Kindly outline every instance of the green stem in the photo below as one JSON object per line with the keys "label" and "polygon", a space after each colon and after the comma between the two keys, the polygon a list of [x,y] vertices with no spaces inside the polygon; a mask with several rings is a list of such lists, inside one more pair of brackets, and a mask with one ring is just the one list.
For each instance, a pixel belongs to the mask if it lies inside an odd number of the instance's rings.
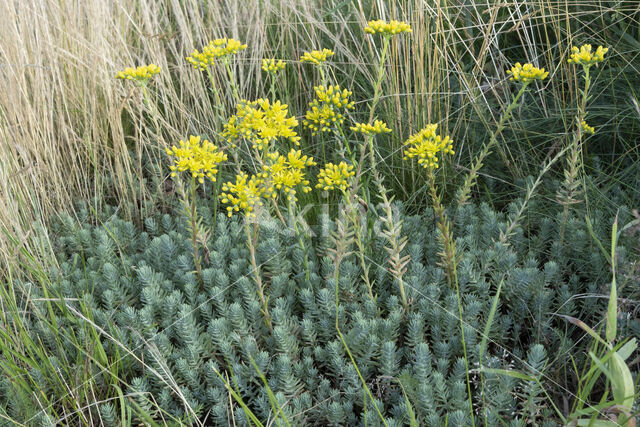
{"label": "green stem", "polygon": [[[389,37],[383,37],[383,48],[380,57],[377,73],[377,78],[374,87],[374,93],[370,107],[368,123],[371,123],[373,119],[376,107],[379,101],[381,87],[384,76],[384,65],[389,44]],[[362,169],[362,163],[364,159],[367,148],[370,148],[370,156],[372,172],[377,175],[375,164],[375,156],[372,138],[368,139],[365,138],[365,140],[361,149],[360,161],[358,164],[355,180],[355,185],[359,184],[360,176]]]}
{"label": "green stem", "polygon": [[569,205],[577,202],[571,193],[572,188],[577,175],[582,153],[581,146],[581,142],[583,135],[582,121],[586,119],[586,107],[588,99],[588,94],[591,83],[590,79],[589,66],[583,66],[585,85],[582,94],[581,100],[578,104],[578,109],[576,117],[577,126],[574,133],[568,160],[568,172],[565,182],[567,193],[561,203],[564,205],[560,235],[560,242],[563,243],[569,211]]}
{"label": "green stem", "polygon": [[384,69],[384,65],[389,44],[389,37],[383,37],[383,47],[378,66],[376,82],[374,86],[374,94],[370,108],[369,117],[369,124],[373,120],[375,109],[379,101],[382,82],[385,74]]}
{"label": "green stem", "polygon": [[144,101],[150,113],[151,118],[153,122],[157,142],[162,142],[159,144],[155,144],[150,150],[152,154],[156,156],[155,164],[151,161],[151,167],[155,167],[158,179],[157,182],[156,190],[158,194],[162,194],[162,187],[161,187],[163,179],[162,163],[162,146],[166,145],[163,138],[160,125],[158,119],[159,114],[157,108],[154,103],[153,104],[145,83],[141,87]]}
{"label": "green stem", "polygon": [[360,221],[360,217],[357,213],[356,206],[351,198],[346,191],[343,191],[343,201],[345,204],[346,210],[349,214],[349,218],[354,227],[355,242],[358,249],[358,254],[363,272],[363,277],[371,300],[376,304],[376,299],[373,293],[373,286],[369,278],[369,268],[365,260],[365,246],[363,238],[363,230]]}
{"label": "green stem", "polygon": [[463,311],[461,298],[460,293],[456,266],[454,265],[454,273],[456,294],[457,298],[459,315],[460,321],[461,337],[463,349],[463,353],[465,361],[466,374],[466,378],[468,397],[470,414],[472,423],[472,426],[475,426],[473,404],[469,372],[469,364],[467,352],[464,332]]}
{"label": "green stem", "polygon": [[235,80],[234,74],[232,71],[228,60],[225,60],[224,63],[232,88],[234,99],[236,103],[240,101],[240,99],[238,89]]}
{"label": "green stem", "polygon": [[455,244],[448,219],[445,211],[435,187],[435,175],[432,169],[429,171],[430,191],[434,203],[434,207],[439,219],[438,228],[440,229],[443,248],[443,261],[446,267],[449,280],[453,282],[456,292],[460,324],[461,339],[466,370],[466,378],[469,406],[472,426],[475,426],[474,414],[469,372],[469,364],[465,339],[462,302],[459,287],[459,283],[457,274],[456,255]]}
{"label": "green stem", "polygon": [[305,277],[307,284],[310,279],[310,273],[308,259],[308,251],[303,238],[303,233],[300,232],[296,219],[295,213],[294,202],[288,199],[288,207],[289,217],[292,223],[295,232],[298,237],[298,241],[304,255],[304,259]]}
{"label": "green stem", "polygon": [[157,118],[157,109],[151,101],[151,99],[147,89],[146,85],[141,85],[144,100],[151,114],[152,119],[154,123],[156,134],[161,138],[160,127]]}
{"label": "green stem", "polygon": [[196,273],[201,286],[203,285],[200,257],[198,245],[198,223],[197,218],[196,195],[197,186],[195,177],[192,176],[190,186],[190,209],[191,231],[194,263],[196,268]]}
{"label": "green stem", "polygon": [[270,75],[270,90],[271,102],[274,102],[275,100],[275,74],[273,73],[269,73]]}
{"label": "green stem", "polygon": [[433,170],[429,168],[429,174],[428,178],[429,184],[429,192],[432,199],[433,207],[434,211],[438,218],[437,226],[440,232],[441,243],[442,245],[441,262],[445,270],[449,286],[453,285],[456,267],[455,252],[455,246],[448,219],[440,196],[437,191],[435,184],[435,174]]}
{"label": "green stem", "polygon": [[323,63],[318,66],[318,68],[321,78],[321,85],[326,87],[327,83],[326,77],[325,75]]}
{"label": "green stem", "polygon": [[220,188],[219,189],[220,183],[221,182],[217,179],[212,183],[214,195],[213,200],[213,228],[214,232],[215,232],[217,225],[218,196]]}
{"label": "green stem", "polygon": [[[389,44],[389,38],[384,36],[383,43],[383,48],[380,57],[377,73],[377,78],[374,87],[374,93],[370,107],[369,118],[369,124],[373,120],[375,109],[379,101],[381,87],[384,76],[384,65]],[[377,175],[375,164],[375,153],[374,153],[372,140],[368,141],[366,138],[361,148],[360,159],[358,163],[354,181],[354,189],[358,187],[362,171],[362,164],[364,160],[367,148],[370,148],[370,157],[372,165],[372,171],[376,177]]]}
{"label": "green stem", "polygon": [[482,166],[484,160],[491,152],[492,147],[497,143],[497,139],[500,134],[505,128],[506,123],[512,116],[512,112],[518,105],[519,100],[527,89],[529,83],[524,83],[512,101],[507,107],[502,114],[495,130],[491,135],[488,143],[484,144],[480,152],[475,158],[471,168],[466,177],[458,197],[458,205],[460,206],[467,203],[470,197],[471,191],[477,180],[478,172]]}
{"label": "green stem", "polygon": [[253,224],[253,233],[246,218],[245,219],[245,230],[247,238],[247,242],[250,254],[250,260],[253,271],[259,297],[263,307],[263,313],[265,317],[265,322],[272,335],[273,333],[273,329],[270,314],[269,315],[267,300],[264,293],[260,270],[256,260],[256,249],[258,225],[256,221]]}
{"label": "green stem", "polygon": [[355,159],[352,152],[346,136],[344,132],[342,124],[338,124],[338,129],[343,142],[345,147],[346,147],[347,152],[352,163],[355,163]]}
{"label": "green stem", "polygon": [[214,94],[216,105],[213,107],[218,111],[215,117],[216,121],[216,126],[219,126],[223,118],[222,116],[223,106],[220,97],[219,92],[215,83],[214,77],[209,66],[206,69],[208,78],[211,85],[211,89]]}

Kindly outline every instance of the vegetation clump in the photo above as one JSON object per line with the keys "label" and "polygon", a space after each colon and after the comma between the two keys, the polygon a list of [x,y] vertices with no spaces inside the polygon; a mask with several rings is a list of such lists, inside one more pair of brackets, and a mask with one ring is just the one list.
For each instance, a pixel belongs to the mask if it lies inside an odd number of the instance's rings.
{"label": "vegetation clump", "polygon": [[[638,396],[636,357],[640,326],[636,315],[639,214],[619,201],[614,210],[598,200],[623,200],[616,185],[594,189],[586,167],[601,168],[586,142],[601,133],[601,124],[592,119],[592,88],[609,48],[572,47],[568,56],[554,51],[524,64],[502,56],[489,88],[471,88],[485,62],[471,65],[457,91],[495,99],[490,112],[476,107],[478,124],[461,123],[449,107],[403,116],[419,106],[392,104],[412,91],[388,90],[389,82],[420,78],[423,64],[400,76],[404,45],[418,52],[414,39],[421,21],[360,20],[353,35],[368,49],[366,80],[350,79],[337,61],[348,54],[333,37],[335,47],[284,56],[274,51],[245,64],[241,52],[255,48],[233,38],[215,38],[186,57],[177,54],[189,75],[179,74],[180,64],[162,69],[154,64],[121,70],[114,77],[135,82],[124,102],[139,100],[137,114],[112,116],[114,134],[129,126],[138,130],[131,143],[109,148],[129,153],[140,167],[126,181],[136,198],[77,202],[73,215],[61,212],[38,232],[50,247],[50,259],[39,269],[27,240],[11,238],[14,258],[25,260],[25,274],[6,273],[10,286],[0,286],[0,419],[28,424],[173,425],[471,425],[634,425]],[[535,120],[549,116],[548,98],[576,89],[576,105],[542,161],[526,174],[518,170],[511,121],[535,152],[522,112],[543,111]],[[187,78],[198,82],[202,104],[179,130],[170,126],[172,96],[148,84],[158,74],[176,85],[175,99]],[[501,158],[500,170],[513,170],[517,198],[494,190],[503,184],[485,164]],[[573,86],[565,84],[557,63],[569,70],[580,64]],[[104,179],[112,183],[126,178],[116,172]],[[69,389],[81,381],[84,394]],[[117,163],[119,173],[131,165]]]}

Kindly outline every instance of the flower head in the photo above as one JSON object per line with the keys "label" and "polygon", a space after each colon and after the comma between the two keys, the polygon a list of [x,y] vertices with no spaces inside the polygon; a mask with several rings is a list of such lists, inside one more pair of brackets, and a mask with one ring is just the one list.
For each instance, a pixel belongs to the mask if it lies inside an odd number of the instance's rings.
{"label": "flower head", "polygon": [[595,131],[594,127],[591,126],[586,123],[587,122],[583,120],[581,123],[581,127],[584,133],[587,134],[594,134],[595,132]]}
{"label": "flower head", "polygon": [[255,101],[241,101],[237,106],[237,111],[224,126],[223,135],[233,145],[237,139],[245,139],[251,142],[253,147],[260,150],[265,150],[271,143],[279,138],[286,139],[298,146],[300,138],[293,129],[298,125],[298,120],[288,115],[288,106],[277,101],[272,103],[267,99],[259,99]]}
{"label": "flower head", "polygon": [[309,109],[306,113],[303,122],[303,126],[311,130],[313,135],[319,132],[327,132],[333,130],[344,122],[344,111],[354,109],[354,102],[349,100],[352,92],[346,89],[341,89],[339,85],[334,86],[318,86],[314,88],[317,97],[309,104]]}
{"label": "flower head", "polygon": [[121,71],[116,74],[116,78],[120,79],[133,80],[136,84],[140,85],[144,85],[150,79],[155,75],[160,73],[161,70],[160,67],[154,64],[150,64],[148,65],[140,66],[136,68],[128,67]]}
{"label": "flower head", "polygon": [[266,58],[262,60],[262,70],[270,74],[274,74],[275,75],[279,71],[285,68],[285,63],[281,60],[276,60],[272,58]]}
{"label": "flower head", "polygon": [[569,63],[580,64],[585,67],[589,67],[600,62],[604,61],[604,55],[608,52],[608,48],[604,48],[601,46],[598,47],[595,52],[592,52],[592,47],[590,44],[586,44],[578,48],[574,46],[571,50],[572,52],[569,60],[568,61]]}
{"label": "flower head", "polygon": [[200,136],[195,136],[191,135],[188,141],[179,141],[179,146],[174,146],[166,149],[166,153],[173,158],[174,163],[170,167],[172,177],[175,177],[177,173],[188,171],[196,179],[203,184],[205,176],[215,183],[218,170],[218,165],[222,162],[227,160],[227,155],[206,139],[202,140]]}
{"label": "flower head", "polygon": [[261,197],[264,192],[262,184],[262,180],[255,176],[248,177],[243,171],[236,176],[236,183],[230,182],[222,184],[222,192],[220,196],[222,203],[231,205],[226,208],[230,217],[234,211],[237,212],[243,210],[247,217],[255,217],[255,211],[257,207],[262,206],[262,202]]}
{"label": "flower head", "polygon": [[263,172],[261,178],[265,185],[266,196],[276,198],[279,190],[283,190],[289,201],[296,200],[296,187],[301,186],[303,192],[305,193],[310,191],[309,181],[305,178],[305,170],[307,166],[315,165],[313,158],[303,155],[300,150],[292,149],[286,156],[278,153],[271,153],[267,156],[271,162],[267,165],[263,166]]}
{"label": "flower head", "polygon": [[215,60],[228,60],[229,57],[248,47],[237,40],[229,38],[221,38],[210,41],[207,46],[203,47],[202,52],[194,49],[193,53],[185,59],[197,69],[204,70],[209,66],[214,64]]}
{"label": "flower head", "polygon": [[327,190],[339,189],[344,192],[350,185],[350,178],[355,175],[354,167],[344,162],[340,162],[339,164],[327,163],[324,168],[320,170],[318,177],[318,181],[316,188]]}
{"label": "flower head", "polygon": [[434,169],[438,168],[438,156],[440,153],[445,154],[454,154],[452,147],[452,142],[449,136],[442,137],[436,134],[437,124],[429,124],[419,132],[411,136],[405,143],[408,148],[405,156],[405,160],[415,157],[419,158],[417,162],[425,168]]}
{"label": "flower head", "polygon": [[384,133],[390,133],[391,131],[383,121],[379,120],[375,120],[373,125],[366,123],[357,123],[352,127],[350,129],[355,132],[359,132],[365,134],[363,135],[368,135]]}
{"label": "flower head", "polygon": [[547,77],[549,73],[545,72],[544,68],[538,68],[533,66],[533,64],[529,63],[523,65],[518,62],[511,69],[506,72],[511,76],[510,80],[514,81],[518,81],[526,85],[536,80],[540,80],[541,81]]}
{"label": "flower head", "polygon": [[369,21],[368,26],[364,28],[364,33],[374,34],[379,33],[386,37],[392,36],[397,34],[406,33],[410,33],[413,31],[408,23],[395,20],[388,22],[381,20],[376,20],[374,21]]}
{"label": "flower head", "polygon": [[333,51],[325,48],[321,50],[323,51],[314,50],[310,52],[306,52],[300,57],[300,62],[308,62],[316,65],[320,65],[325,62],[326,62],[327,58],[334,55]]}

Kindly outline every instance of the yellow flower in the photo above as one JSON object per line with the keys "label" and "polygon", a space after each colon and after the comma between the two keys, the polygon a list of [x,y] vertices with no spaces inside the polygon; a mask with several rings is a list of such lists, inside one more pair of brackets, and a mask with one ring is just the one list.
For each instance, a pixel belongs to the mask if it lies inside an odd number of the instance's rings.
{"label": "yellow flower", "polygon": [[384,133],[390,133],[392,129],[389,129],[385,123],[379,120],[375,120],[373,125],[366,123],[356,123],[355,126],[350,128],[353,132],[359,132],[368,135]]}
{"label": "yellow flower", "polygon": [[581,127],[585,134],[594,134],[595,132],[595,131],[594,127],[591,126],[586,123],[587,122],[583,120],[581,123]]}
{"label": "yellow flower", "polygon": [[288,106],[277,101],[272,103],[267,99],[259,99],[255,101],[241,101],[237,106],[237,111],[224,126],[223,135],[230,143],[234,144],[236,140],[243,139],[250,141],[255,149],[264,150],[273,142],[279,138],[287,139],[298,146],[300,138],[293,129],[298,125],[298,120],[288,115]]}
{"label": "yellow flower", "polygon": [[334,55],[334,51],[327,49],[322,49],[322,51],[314,50],[310,52],[306,52],[300,57],[300,62],[307,62],[319,65],[326,62],[327,58]]}
{"label": "yellow flower", "polygon": [[222,203],[231,205],[226,208],[229,218],[234,211],[238,213],[242,209],[248,218],[255,217],[255,211],[257,207],[262,206],[261,197],[264,191],[262,184],[262,180],[255,176],[248,177],[243,171],[236,176],[236,183],[230,182],[222,184],[222,192],[220,196]]}
{"label": "yellow flower", "polygon": [[319,132],[327,132],[335,129],[344,122],[343,110],[347,110],[354,109],[354,102],[349,100],[352,92],[345,89],[341,89],[339,85],[334,86],[318,86],[314,88],[317,97],[309,104],[310,109],[306,113],[303,122],[303,126],[311,130],[313,135]]}
{"label": "yellow flower", "polygon": [[413,31],[408,23],[395,20],[388,22],[381,20],[376,20],[374,21],[369,21],[368,26],[364,28],[364,33],[374,34],[379,33],[386,37],[391,36],[398,34],[405,33],[410,33]]}
{"label": "yellow flower", "polygon": [[260,178],[264,181],[266,196],[276,198],[278,190],[283,190],[289,201],[296,200],[296,187],[301,186],[304,193],[310,192],[309,180],[305,179],[305,170],[307,166],[315,165],[313,158],[303,155],[300,150],[292,149],[286,156],[276,153],[269,153],[270,164],[263,167],[263,172]]}
{"label": "yellow flower", "polygon": [[218,170],[218,165],[222,162],[227,160],[227,155],[218,149],[218,147],[207,140],[201,140],[201,136],[195,136],[191,135],[188,141],[179,141],[179,146],[174,146],[166,149],[166,153],[173,158],[174,164],[170,166],[171,176],[175,177],[178,172],[189,171],[193,178],[197,179],[200,183],[204,182],[205,176],[215,183]]}
{"label": "yellow flower", "polygon": [[237,40],[229,38],[221,38],[210,41],[208,45],[203,48],[201,53],[196,49],[186,60],[193,65],[196,69],[203,70],[214,63],[216,59],[227,60],[230,56],[235,54],[242,50],[246,49],[247,45]]}
{"label": "yellow flower", "polygon": [[266,58],[262,60],[262,70],[266,72],[271,74],[275,74],[279,71],[285,68],[285,63],[281,60],[276,60],[272,58],[268,59]]}
{"label": "yellow flower", "polygon": [[416,157],[418,158],[418,163],[425,168],[434,169],[438,168],[438,156],[440,153],[447,154],[454,154],[452,147],[452,142],[448,135],[444,137],[436,134],[437,124],[429,124],[419,132],[411,136],[405,143],[408,148],[405,156],[405,160]]}
{"label": "yellow flower", "polygon": [[586,44],[578,48],[574,46],[571,50],[572,52],[569,60],[567,61],[570,63],[580,64],[585,67],[589,67],[600,62],[604,61],[604,55],[608,52],[608,48],[604,48],[601,46],[598,47],[595,52],[592,52],[592,47],[590,44]]}
{"label": "yellow flower", "polygon": [[354,168],[352,165],[348,165],[344,162],[340,162],[339,164],[327,163],[324,168],[320,170],[318,177],[318,181],[316,188],[327,190],[339,189],[344,192],[350,185],[350,178],[355,175]]}
{"label": "yellow flower", "polygon": [[116,78],[120,79],[133,80],[136,84],[141,85],[145,84],[148,80],[161,71],[160,67],[154,64],[148,64],[150,65],[140,66],[136,68],[128,67],[121,71],[116,74]]}
{"label": "yellow flower", "polygon": [[334,86],[321,86],[313,87],[318,101],[323,103],[330,104],[338,108],[343,108],[354,109],[354,102],[349,102],[349,96],[353,93],[345,89],[341,89],[339,85]]}
{"label": "yellow flower", "polygon": [[549,73],[545,72],[544,68],[539,68],[535,67],[530,63],[522,65],[518,62],[517,62],[514,67],[507,71],[507,74],[511,75],[510,81],[518,81],[524,84],[528,84],[535,80],[539,80],[541,81],[547,77]]}

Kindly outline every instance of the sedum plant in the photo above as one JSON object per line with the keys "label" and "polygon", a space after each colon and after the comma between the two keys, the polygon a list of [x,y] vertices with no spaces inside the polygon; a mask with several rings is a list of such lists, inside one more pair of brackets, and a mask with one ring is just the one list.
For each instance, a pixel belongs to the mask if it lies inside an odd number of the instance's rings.
{"label": "sedum plant", "polygon": [[[97,387],[130,399],[109,399],[83,409],[108,425],[119,425],[124,412],[140,423],[159,422],[224,425],[476,425],[550,425],[567,418],[557,410],[556,399],[567,392],[554,379],[567,374],[566,366],[593,361],[605,374],[616,369],[624,375],[623,389],[612,384],[613,402],[622,404],[627,419],[634,405],[628,389],[630,372],[617,362],[633,346],[616,348],[617,324],[612,320],[617,308],[608,310],[605,355],[580,354],[581,331],[567,328],[561,317],[596,321],[604,306],[601,300],[571,298],[574,294],[597,292],[609,261],[614,269],[629,264],[622,246],[616,263],[592,249],[603,224],[611,219],[596,211],[593,225],[567,217],[534,217],[519,223],[531,194],[508,208],[514,216],[469,203],[478,173],[529,86],[549,77],[543,68],[517,63],[506,73],[519,88],[488,141],[473,162],[458,193],[455,216],[449,215],[436,178],[454,152],[452,139],[432,123],[410,135],[403,146],[405,160],[415,159],[425,174],[430,203],[415,213],[393,199],[378,171],[377,142],[394,131],[377,117],[391,44],[413,32],[406,22],[371,20],[363,30],[374,43],[380,40],[373,92],[362,122],[353,120],[357,99],[327,73],[334,52],[328,49],[305,52],[299,60],[316,68],[321,78],[302,121],[303,134],[298,133],[299,122],[289,106],[276,99],[275,79],[285,62],[265,57],[261,67],[270,78],[269,98],[241,99],[230,61],[248,46],[229,37],[214,40],[186,59],[199,72],[205,71],[216,100],[219,121],[213,142],[196,135],[166,150],[183,207],[144,219],[144,227],[137,227],[111,212],[93,223],[86,213],[79,224],[64,215],[52,230],[60,267],[52,269],[54,300],[49,289],[25,283],[15,306],[30,306],[52,318],[48,324],[26,315],[21,331],[46,349],[46,367],[81,365],[84,356],[78,346],[57,341],[54,328],[84,339],[90,329],[103,350],[100,359],[119,364],[124,375],[116,381],[101,369],[90,380]],[[36,389],[46,395],[52,386],[37,363],[20,373],[28,382],[15,377],[0,382],[0,406],[9,417],[18,417]],[[586,105],[590,66],[602,60],[605,50],[580,49],[571,59],[585,68],[584,101]],[[221,63],[230,84],[235,111],[226,113],[213,74]],[[329,209],[311,216],[307,196],[315,190],[337,200],[336,216]],[[143,87],[160,70],[149,66],[117,74]],[[578,148],[582,133],[594,132],[586,122],[583,104],[573,145]],[[47,422],[60,410],[54,402],[36,415]],[[322,166],[318,168],[310,150],[321,137]],[[578,394],[569,393],[576,416],[584,416]],[[338,149],[327,152],[324,137],[336,138]],[[3,352],[0,369],[18,364]],[[631,321],[622,334],[638,333],[640,327]],[[225,205],[226,215],[219,213],[218,203]],[[515,374],[514,363],[527,373]]]}
{"label": "sedum plant", "polygon": [[198,136],[191,136],[186,142],[181,140],[178,145],[166,149],[166,153],[173,159],[174,164],[170,166],[171,176],[175,179],[180,172],[187,172],[189,176],[188,195],[184,192],[182,186],[179,187],[182,194],[184,213],[189,220],[188,229],[191,239],[194,262],[198,279],[202,283],[202,268],[199,244],[206,248],[209,232],[202,224],[197,212],[196,201],[196,193],[199,185],[204,185],[206,178],[215,184],[217,179],[219,164],[227,160],[227,155],[211,142]]}
{"label": "sedum plant", "polygon": [[[556,195],[556,199],[563,207],[563,221],[566,221],[570,206],[580,203],[584,185],[580,175],[583,163],[583,140],[586,135],[595,134],[595,129],[586,123],[587,111],[587,103],[589,99],[589,92],[592,83],[590,73],[591,67],[604,61],[604,56],[609,50],[600,46],[593,52],[591,44],[586,44],[578,48],[572,46],[569,63],[581,66],[584,80],[584,87],[579,90],[581,96],[578,102],[577,113],[575,119],[576,123],[569,146],[566,165],[564,171],[564,179]],[[560,238],[564,239],[564,230],[561,230]]]}
{"label": "sedum plant", "polygon": [[[437,261],[439,230],[428,226],[434,213],[428,208],[421,215],[409,214],[396,204],[407,237],[406,248],[411,257],[404,277],[408,296],[414,301],[408,313],[397,296],[393,275],[387,268],[386,238],[380,234],[366,244],[377,296],[374,302],[363,287],[356,246],[343,218],[321,217],[313,247],[333,248],[327,253],[309,252],[309,281],[305,277],[298,238],[272,222],[260,224],[260,238],[255,247],[255,262],[259,265],[272,332],[264,319],[263,304],[255,290],[253,263],[241,218],[219,215],[209,240],[210,262],[202,271],[202,287],[195,274],[188,220],[178,212],[146,218],[143,230],[107,211],[96,225],[90,225],[88,212],[80,224],[66,216],[52,229],[60,267],[49,272],[56,280],[48,290],[63,298],[55,299],[51,313],[64,336],[83,333],[92,324],[107,357],[122,366],[120,383],[137,407],[145,408],[153,419],[205,420],[212,425],[256,424],[230,394],[227,383],[257,420],[264,424],[275,415],[270,392],[291,425],[334,424],[401,425],[411,419],[409,407],[419,425],[471,425],[456,292],[447,285],[446,273]],[[502,375],[499,370],[522,369],[529,377],[536,376],[553,401],[565,395],[573,402],[575,392],[558,385],[555,379],[573,364],[581,366],[590,360],[582,331],[549,312],[579,318],[586,324],[595,324],[607,308],[607,300],[569,298],[584,292],[596,292],[606,279],[607,258],[590,245],[590,232],[584,221],[569,219],[564,243],[557,240],[562,216],[533,218],[526,228],[517,226],[508,246],[499,242],[500,231],[509,225],[505,214],[472,204],[461,207],[452,223],[459,250],[458,272],[467,355],[472,366],[479,362],[482,334],[495,301],[490,291],[493,279],[504,278],[481,361],[485,371],[482,393],[477,375],[470,376],[473,403],[488,426],[507,421],[555,426],[558,417],[541,388],[532,386],[530,380]],[[49,324],[28,316],[25,332],[43,344],[52,364],[84,364],[83,352],[70,339],[58,343]],[[21,411],[20,382],[0,381],[0,404],[12,418]],[[42,288],[25,282],[17,302],[36,311],[48,311]],[[627,248],[634,242],[622,236],[617,244],[616,273],[622,278],[633,260]],[[116,422],[126,401],[113,400],[88,407],[87,412],[108,414]],[[46,377],[38,374],[45,365],[29,368],[28,379],[46,394],[50,386]],[[616,323],[617,337],[638,337],[637,320]],[[608,218],[601,212],[591,219],[593,235],[604,240]],[[199,197],[198,210],[205,226],[214,227],[212,205]],[[93,387],[102,387],[112,376],[96,368]],[[629,307],[618,306],[617,319],[627,319]],[[628,222],[632,212],[622,208],[618,220]],[[64,312],[83,313],[83,317],[65,317]],[[329,236],[318,232],[323,226],[333,231]],[[336,322],[347,348],[336,333]],[[53,416],[55,405],[44,412]]]}
{"label": "sedum plant", "polygon": [[220,98],[214,80],[211,68],[218,62],[223,64],[232,87],[233,95],[236,100],[239,100],[238,90],[233,72],[230,65],[230,61],[233,56],[246,49],[247,45],[235,39],[227,38],[221,38],[210,41],[208,45],[202,48],[202,52],[195,50],[185,59],[196,69],[202,71],[206,71],[219,106],[220,104]]}

